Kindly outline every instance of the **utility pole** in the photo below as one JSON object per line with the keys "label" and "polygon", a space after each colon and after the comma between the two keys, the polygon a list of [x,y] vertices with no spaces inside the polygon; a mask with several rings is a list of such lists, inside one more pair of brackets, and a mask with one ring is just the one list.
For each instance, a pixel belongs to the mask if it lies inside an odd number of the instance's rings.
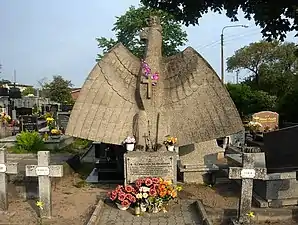
{"label": "utility pole", "polygon": [[238,85],[239,81],[239,71],[237,71],[236,74],[236,82]]}
{"label": "utility pole", "polygon": [[229,26],[226,26],[222,28],[221,36],[220,40],[221,38],[221,79],[223,85],[224,83],[224,48],[223,50],[224,46],[224,30],[227,28],[239,27],[248,28],[248,26],[246,25],[233,25]]}

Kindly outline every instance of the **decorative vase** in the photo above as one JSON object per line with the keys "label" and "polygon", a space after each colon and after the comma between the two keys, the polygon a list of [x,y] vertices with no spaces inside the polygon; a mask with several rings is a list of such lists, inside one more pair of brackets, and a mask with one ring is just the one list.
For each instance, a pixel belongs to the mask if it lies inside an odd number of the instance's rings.
{"label": "decorative vase", "polygon": [[127,143],[126,146],[127,151],[133,151],[134,149],[134,143]]}
{"label": "decorative vase", "polygon": [[118,208],[118,209],[123,210],[123,211],[128,209],[130,207],[128,206],[122,206],[121,204],[117,203],[116,204]]}
{"label": "decorative vase", "polygon": [[140,204],[141,212],[146,212],[147,210],[147,204],[146,203],[142,203]]}
{"label": "decorative vase", "polygon": [[168,146],[167,147],[168,151],[169,151],[173,152],[174,150],[174,145],[170,145]]}

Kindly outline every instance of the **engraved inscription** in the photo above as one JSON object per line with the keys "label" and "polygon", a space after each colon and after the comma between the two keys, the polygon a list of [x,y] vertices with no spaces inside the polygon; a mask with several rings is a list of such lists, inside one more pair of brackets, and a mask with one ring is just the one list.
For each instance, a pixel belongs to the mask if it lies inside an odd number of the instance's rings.
{"label": "engraved inscription", "polygon": [[132,164],[134,163],[130,163],[130,175],[147,176],[155,176],[159,177],[160,176],[164,176],[165,174],[169,174],[171,173],[173,169],[172,164],[171,162],[139,162],[139,163]]}

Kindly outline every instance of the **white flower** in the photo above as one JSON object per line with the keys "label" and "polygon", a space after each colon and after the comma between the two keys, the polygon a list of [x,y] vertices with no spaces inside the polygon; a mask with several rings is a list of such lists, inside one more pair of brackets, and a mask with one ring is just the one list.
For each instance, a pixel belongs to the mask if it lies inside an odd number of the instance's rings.
{"label": "white flower", "polygon": [[147,193],[143,193],[143,198],[147,198],[148,196],[148,194]]}
{"label": "white flower", "polygon": [[137,199],[141,199],[142,198],[142,194],[140,193],[139,192],[136,196]]}
{"label": "white flower", "polygon": [[134,137],[133,136],[129,136],[123,141],[124,145],[126,143],[135,143],[136,141]]}

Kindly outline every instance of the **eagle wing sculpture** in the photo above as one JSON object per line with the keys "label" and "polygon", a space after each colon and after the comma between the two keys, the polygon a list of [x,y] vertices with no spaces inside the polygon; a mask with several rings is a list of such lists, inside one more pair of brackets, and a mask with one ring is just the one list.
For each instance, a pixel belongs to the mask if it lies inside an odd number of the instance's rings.
{"label": "eagle wing sculpture", "polygon": [[204,59],[201,55],[192,48],[188,47],[181,53],[167,58],[165,61],[167,76],[165,80],[165,85],[168,90],[168,98],[164,106],[170,111],[171,120],[170,129],[171,135],[178,137],[179,145],[184,145],[192,143],[210,140],[226,136],[243,130],[243,126],[238,112],[228,92],[221,82],[215,71],[212,68]]}
{"label": "eagle wing sculpture", "polygon": [[139,59],[132,54],[120,43],[113,47],[95,66],[84,83],[79,96],[74,105],[66,131],[67,135],[78,137],[94,141],[100,141],[108,143],[120,144],[131,133],[133,125],[133,118],[138,109],[135,98],[135,92],[137,84],[137,77],[139,73],[141,63]]}

